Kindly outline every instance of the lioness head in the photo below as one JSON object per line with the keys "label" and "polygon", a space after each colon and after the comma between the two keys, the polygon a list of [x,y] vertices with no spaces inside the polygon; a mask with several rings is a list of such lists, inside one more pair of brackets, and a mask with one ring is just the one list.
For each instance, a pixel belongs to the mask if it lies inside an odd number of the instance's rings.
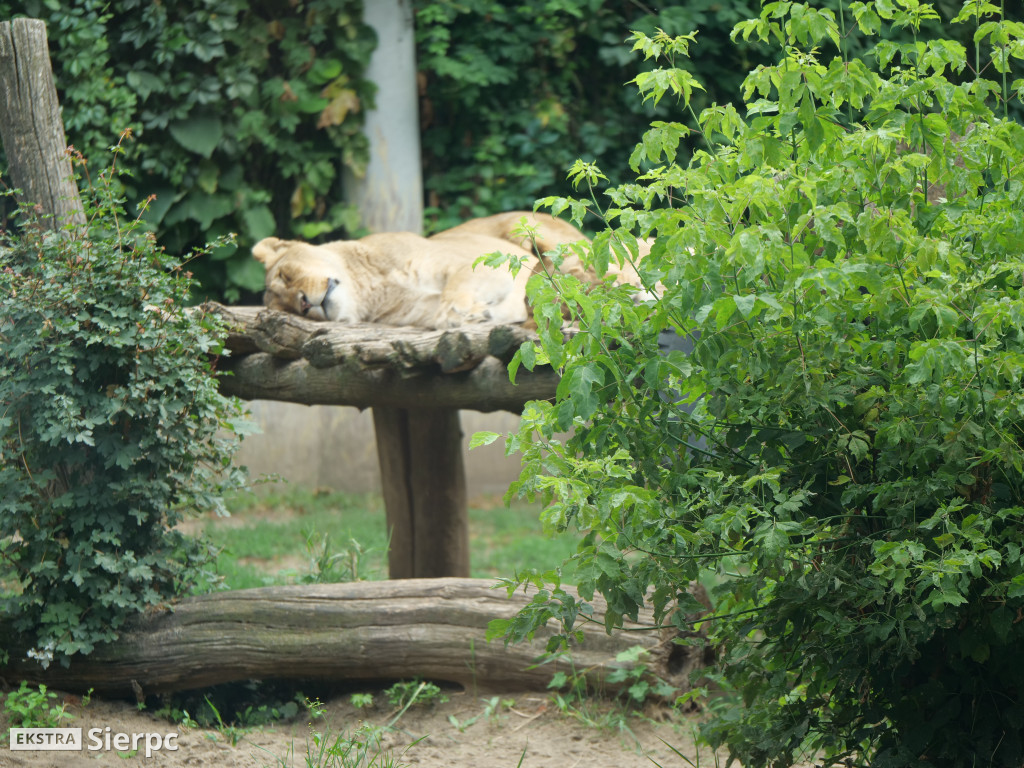
{"label": "lioness head", "polygon": [[357,322],[361,319],[356,295],[340,247],[347,244],[335,243],[328,247],[270,237],[262,240],[253,247],[253,256],[266,267],[266,290],[263,301],[267,307],[304,316],[310,319],[346,322]]}

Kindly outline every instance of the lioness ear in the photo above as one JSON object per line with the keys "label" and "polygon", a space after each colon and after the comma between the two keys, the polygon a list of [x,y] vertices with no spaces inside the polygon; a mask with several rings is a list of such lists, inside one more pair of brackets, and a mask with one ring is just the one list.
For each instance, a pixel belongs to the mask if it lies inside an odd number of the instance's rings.
{"label": "lioness ear", "polygon": [[260,241],[254,245],[252,250],[253,256],[256,260],[264,264],[266,269],[270,269],[281,257],[284,253],[286,242],[276,237],[269,237]]}

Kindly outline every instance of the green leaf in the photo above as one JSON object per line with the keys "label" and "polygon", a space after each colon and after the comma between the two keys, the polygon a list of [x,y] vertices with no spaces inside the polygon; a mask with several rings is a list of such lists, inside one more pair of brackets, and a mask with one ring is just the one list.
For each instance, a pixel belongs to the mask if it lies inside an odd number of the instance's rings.
{"label": "green leaf", "polygon": [[469,449],[472,450],[479,447],[491,444],[497,440],[501,435],[498,433],[486,431],[478,431],[473,434],[469,443]]}
{"label": "green leaf", "polygon": [[224,129],[220,119],[213,116],[194,116],[185,120],[172,123],[167,127],[174,139],[183,147],[190,151],[203,157],[209,158],[223,137]]}
{"label": "green leaf", "polygon": [[241,213],[248,237],[254,242],[273,235],[276,230],[276,223],[270,208],[264,205],[247,208]]}
{"label": "green leaf", "polygon": [[734,295],[732,298],[736,309],[744,319],[748,319],[752,313],[757,300],[756,296],[751,293],[746,295]]}
{"label": "green leaf", "polygon": [[227,262],[227,273],[234,284],[254,292],[262,291],[265,286],[266,274],[263,265],[253,259],[247,254],[242,253]]}
{"label": "green leaf", "polygon": [[513,622],[508,619],[493,619],[488,622],[487,628],[485,634],[485,640],[488,642],[505,637]]}
{"label": "green leaf", "polygon": [[566,399],[573,404],[573,412],[578,416],[585,419],[590,417],[598,406],[598,393],[604,382],[604,373],[602,368],[595,363],[585,363],[571,368],[563,376],[558,386],[559,397]]}

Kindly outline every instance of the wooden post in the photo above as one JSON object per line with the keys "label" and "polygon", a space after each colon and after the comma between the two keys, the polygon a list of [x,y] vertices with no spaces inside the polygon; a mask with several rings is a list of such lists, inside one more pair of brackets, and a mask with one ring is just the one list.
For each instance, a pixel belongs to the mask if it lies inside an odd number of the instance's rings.
{"label": "wooden post", "polygon": [[22,190],[21,200],[39,206],[43,214],[52,216],[47,225],[56,230],[85,224],[85,214],[74,179],[49,58],[45,24],[40,20],[21,18],[0,23],[0,131],[13,185]]}
{"label": "wooden post", "polygon": [[403,408],[375,407],[373,413],[387,523],[390,537],[389,574],[390,579],[431,578],[447,576],[469,577],[468,516],[459,413],[452,409],[430,409],[412,410]]}

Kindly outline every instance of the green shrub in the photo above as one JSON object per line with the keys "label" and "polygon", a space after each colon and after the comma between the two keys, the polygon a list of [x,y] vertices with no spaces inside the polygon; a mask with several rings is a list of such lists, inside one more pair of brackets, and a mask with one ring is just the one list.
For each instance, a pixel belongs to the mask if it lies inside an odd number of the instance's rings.
{"label": "green shrub", "polygon": [[221,325],[201,312],[184,310],[192,281],[180,262],[156,247],[137,220],[125,219],[103,186],[86,208],[89,224],[81,231],[54,233],[28,215],[16,233],[4,232],[0,241],[0,509],[0,563],[8,580],[2,606],[6,626],[20,633],[42,663],[89,651],[98,643],[113,640],[130,617],[186,591],[207,555],[203,545],[171,529],[189,512],[221,508],[220,490],[242,483],[241,471],[229,467],[242,414],[238,401],[220,397],[210,356],[220,351]]}
{"label": "green shrub", "polygon": [[[660,619],[688,630],[686,584],[710,571],[720,583],[706,624],[721,653],[716,678],[726,694],[713,700],[704,736],[751,768],[801,762],[874,766],[1019,766],[1024,760],[1024,671],[1015,660],[1024,640],[1024,283],[1024,128],[1005,117],[1024,87],[1012,70],[1024,55],[1024,24],[1001,19],[998,6],[968,1],[955,19],[977,46],[917,35],[935,10],[914,0],[844,4],[837,13],[792,2],[767,3],[758,18],[737,25],[734,35],[773,41],[782,48],[778,63],[751,70],[742,89],[743,104],[689,108],[699,83],[671,63],[687,55],[691,39],[636,34],[636,49],[669,65],[636,77],[645,99],[673,95],[689,123],[656,122],[631,157],[637,181],[605,189],[607,208],[598,210],[599,169],[579,162],[572,175],[591,198],[544,201],[579,218],[594,210],[610,222],[591,249],[594,263],[636,258],[636,235],[657,238],[640,269],[649,287],[661,282],[661,299],[638,303],[620,288],[586,293],[568,278],[534,279],[532,289],[541,342],[522,347],[511,370],[548,362],[562,373],[557,401],[532,403],[507,447],[523,452],[524,472],[511,491],[543,497],[547,526],[583,532],[576,559],[580,593],[607,597],[611,626],[649,602]],[[571,598],[553,573],[528,577],[541,588],[527,612],[490,630],[514,641],[556,617],[568,636],[588,607]],[[864,47],[885,25],[905,29],[912,42],[876,40],[867,60],[847,55],[852,36]],[[693,352],[658,353],[658,334],[667,328],[690,340]],[[583,331],[565,342],[558,304],[568,304]],[[692,130],[704,147],[685,160],[677,145]]]}
{"label": "green shrub", "polygon": [[[694,111],[733,100],[748,72],[774,60],[771,48],[755,39],[729,40],[733,25],[755,14],[759,3],[712,0],[668,0],[655,4],[618,0],[523,0],[514,4],[487,0],[415,0],[417,52],[421,83],[421,116],[427,227],[443,230],[470,217],[529,207],[538,196],[574,194],[562,171],[580,156],[598,165],[614,185],[631,180],[628,158],[637,138],[653,119],[672,119],[671,105],[645,103],[623,84],[653,66],[632,56],[623,44],[629,30],[680,36],[701,30],[694,56],[675,63],[698,79],[706,90],[691,94]],[[922,27],[929,36],[956,37],[963,44],[970,44],[972,31],[928,18]],[[912,42],[913,31],[887,24],[878,32],[897,42]],[[682,162],[702,145],[698,134],[683,136],[678,148]],[[862,54],[871,41],[848,36],[845,41],[850,58]],[[947,19],[960,7],[955,0],[939,0],[937,6]],[[838,12],[840,0],[823,0],[816,4]]]}

